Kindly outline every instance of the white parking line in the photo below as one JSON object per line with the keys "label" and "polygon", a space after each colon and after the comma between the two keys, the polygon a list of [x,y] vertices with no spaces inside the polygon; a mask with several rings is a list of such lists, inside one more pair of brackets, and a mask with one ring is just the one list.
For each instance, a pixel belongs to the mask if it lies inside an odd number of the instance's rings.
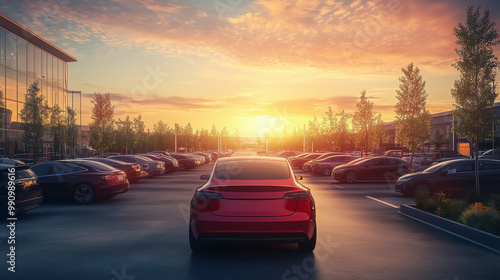
{"label": "white parking line", "polygon": [[374,198],[370,196],[365,196],[368,198],[381,203],[389,206],[395,208],[399,208],[399,207],[384,201]]}

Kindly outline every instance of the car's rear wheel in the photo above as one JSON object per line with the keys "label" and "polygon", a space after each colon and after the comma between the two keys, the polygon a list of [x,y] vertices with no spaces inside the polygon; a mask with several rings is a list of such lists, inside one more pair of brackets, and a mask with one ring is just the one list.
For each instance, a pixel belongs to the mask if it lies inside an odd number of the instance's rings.
{"label": "car's rear wheel", "polygon": [[95,199],[95,195],[93,189],[90,185],[86,184],[81,184],[77,186],[76,186],[74,190],[73,197],[75,201],[79,204],[91,204]]}
{"label": "car's rear wheel", "polygon": [[193,236],[191,225],[189,227],[189,243],[190,247],[193,252],[197,252],[205,250],[206,246],[205,242],[198,240]]}
{"label": "car's rear wheel", "polygon": [[413,194],[415,195],[420,194],[431,195],[431,190],[430,186],[426,183],[420,182],[422,183],[417,183],[413,189]]}
{"label": "car's rear wheel", "polygon": [[299,250],[305,252],[311,252],[315,249],[317,236],[317,230],[315,226],[314,232],[312,236],[308,241],[300,242],[298,244]]}
{"label": "car's rear wheel", "polygon": [[326,168],[324,169],[323,170],[323,174],[326,176],[330,176],[332,171],[330,170],[332,169]]}
{"label": "car's rear wheel", "polygon": [[358,178],[357,177],[357,173],[353,171],[350,171],[345,174],[345,181],[348,183],[354,183],[356,182]]}

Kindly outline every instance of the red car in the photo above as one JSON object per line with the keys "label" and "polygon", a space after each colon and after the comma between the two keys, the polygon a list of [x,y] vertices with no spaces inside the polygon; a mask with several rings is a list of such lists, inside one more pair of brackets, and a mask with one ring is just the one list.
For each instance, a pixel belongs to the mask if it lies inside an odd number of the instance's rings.
{"label": "red car", "polygon": [[193,251],[199,251],[205,249],[207,241],[258,241],[271,242],[298,243],[299,249],[303,251],[313,251],[316,243],[316,213],[314,200],[309,189],[298,182],[303,177],[294,174],[290,165],[284,158],[270,157],[230,157],[217,160],[210,175],[202,175],[201,180],[209,180],[196,190],[191,202],[190,213],[189,236],[190,246]]}

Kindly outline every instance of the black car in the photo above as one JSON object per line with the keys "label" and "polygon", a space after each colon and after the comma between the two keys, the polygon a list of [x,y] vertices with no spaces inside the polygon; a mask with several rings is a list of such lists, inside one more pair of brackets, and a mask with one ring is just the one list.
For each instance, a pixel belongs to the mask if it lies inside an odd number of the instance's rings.
{"label": "black car", "polygon": [[127,176],[127,178],[130,183],[137,182],[143,175],[141,169],[140,164],[136,163],[129,163],[113,159],[107,158],[86,158],[83,160],[88,160],[103,163],[125,172]]}
{"label": "black car", "polygon": [[157,155],[151,154],[142,154],[140,155],[148,158],[152,160],[159,161],[163,162],[165,167],[165,173],[171,173],[176,171],[177,169],[178,171],[178,164],[176,160],[175,159],[168,156],[166,156],[162,154],[155,154]]}
{"label": "black car", "polygon": [[79,204],[91,204],[95,199],[102,198],[110,198],[129,190],[129,183],[125,173],[108,165],[97,162],[82,160],[66,160],[56,162],[42,163],[31,166],[30,169],[37,175],[44,198],[72,198]]}
{"label": "black car", "polygon": [[176,154],[171,154],[171,156],[177,160],[179,165],[179,170],[192,169],[196,167],[196,159],[193,158],[186,155]]}
{"label": "black car", "polygon": [[371,157],[335,167],[332,172],[331,178],[342,182],[353,183],[359,180],[395,180],[399,177],[410,172],[410,164],[404,160],[397,158],[382,156]]}
{"label": "black car", "polygon": [[[474,159],[455,159],[435,164],[421,172],[406,175],[399,178],[396,183],[396,191],[411,195],[418,193],[430,194],[441,191],[448,193],[461,194],[467,191],[471,191],[475,190],[475,178]],[[500,161],[484,159],[479,159],[479,175],[481,191],[488,192],[500,192]]]}
{"label": "black car", "polygon": [[[41,205],[43,198],[42,192],[36,174],[30,170],[28,166],[16,167],[8,167],[2,166],[0,169],[0,203],[3,208],[0,212],[0,216],[7,214],[7,216],[12,217],[15,215],[23,213],[27,211],[38,207]],[[9,195],[14,203],[13,208],[9,210],[8,207]]]}

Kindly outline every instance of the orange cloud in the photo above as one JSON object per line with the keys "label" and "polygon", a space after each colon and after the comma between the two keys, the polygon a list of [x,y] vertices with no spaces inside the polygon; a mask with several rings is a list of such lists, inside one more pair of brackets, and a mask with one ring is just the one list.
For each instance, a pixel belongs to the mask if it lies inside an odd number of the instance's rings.
{"label": "orange cloud", "polygon": [[[195,4],[171,3],[152,0],[110,2],[82,0],[69,2],[60,8],[60,17],[64,19],[67,29],[64,33],[67,39],[85,42],[94,37],[112,46],[138,48],[171,55],[190,54],[220,58],[222,62],[231,57],[232,62],[251,67],[268,68],[303,67],[324,69],[354,74],[395,73],[401,66],[411,62],[434,71],[452,71],[451,65],[456,57],[454,52],[455,40],[452,34],[454,27],[465,19],[465,3],[461,1],[358,0],[354,1],[312,0],[257,0],[244,10],[234,7],[233,13],[223,16],[221,21],[218,12]],[[35,2],[25,2],[26,7],[36,8]],[[44,29],[44,33],[57,32]],[[483,3],[494,5],[487,1]]]}

